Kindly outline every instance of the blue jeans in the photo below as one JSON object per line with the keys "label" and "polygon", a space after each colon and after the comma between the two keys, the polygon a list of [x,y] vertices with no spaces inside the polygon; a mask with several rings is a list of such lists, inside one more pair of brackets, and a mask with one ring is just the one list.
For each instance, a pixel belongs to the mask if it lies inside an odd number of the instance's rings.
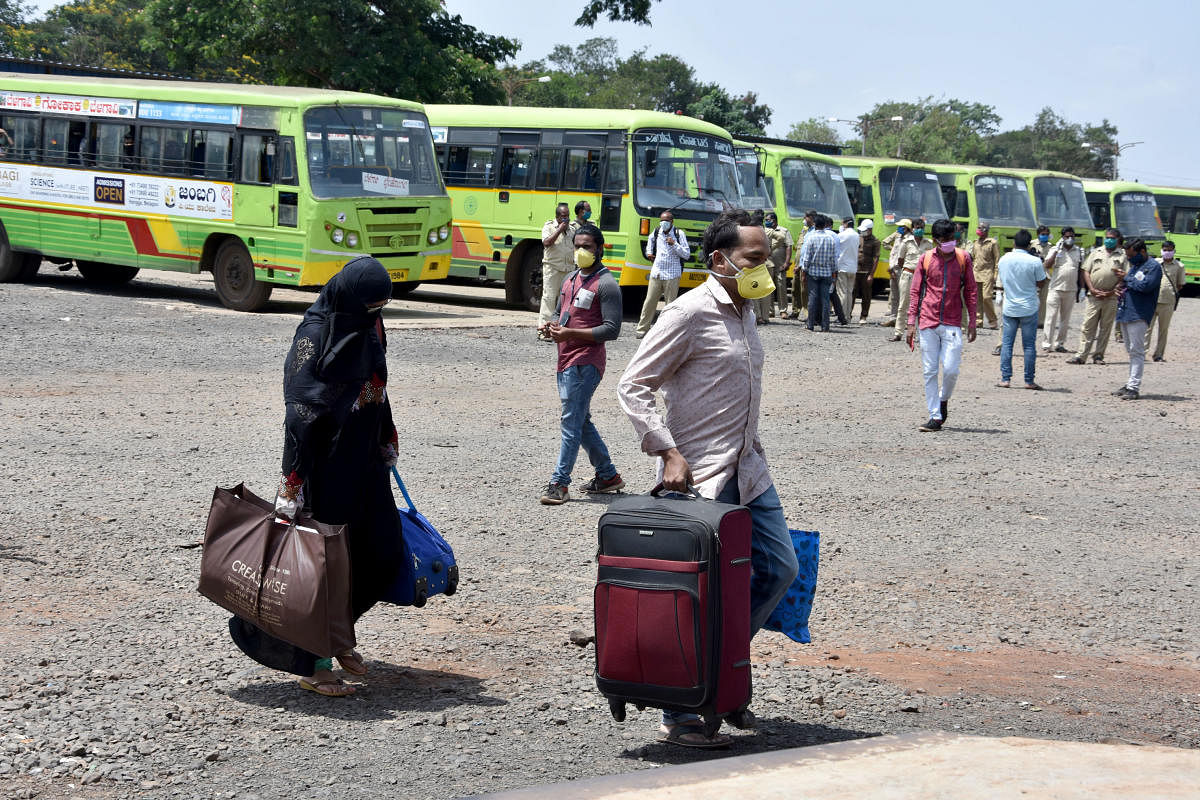
{"label": "blue jeans", "polygon": [[600,371],[594,365],[576,365],[557,373],[557,384],[561,405],[561,441],[559,458],[551,481],[568,487],[580,446],[585,449],[598,477],[607,480],[615,476],[617,471],[611,460],[607,449],[591,419],[590,410],[590,401],[602,377]]}
{"label": "blue jeans", "polygon": [[832,276],[819,277],[809,274],[808,279],[808,309],[809,313],[807,325],[811,330],[817,323],[823,331],[830,328],[830,293],[833,283]]}
{"label": "blue jeans", "polygon": [[1001,376],[1003,381],[1010,381],[1012,376],[1012,359],[1017,329],[1021,330],[1024,366],[1024,380],[1027,385],[1035,383],[1037,320],[1038,315],[1035,313],[1021,318],[1002,315]]}
{"label": "blue jeans", "polygon": [[[751,636],[757,633],[795,580],[799,566],[777,491],[773,484],[746,505],[750,512],[752,524],[751,557],[752,575],[750,592]],[[726,485],[716,499],[721,503],[739,504],[739,491],[736,473]],[[663,723],[670,725],[697,719],[697,715],[684,712],[663,711]],[[827,295],[824,303],[827,310],[829,305]],[[810,283],[810,299],[813,290]]]}

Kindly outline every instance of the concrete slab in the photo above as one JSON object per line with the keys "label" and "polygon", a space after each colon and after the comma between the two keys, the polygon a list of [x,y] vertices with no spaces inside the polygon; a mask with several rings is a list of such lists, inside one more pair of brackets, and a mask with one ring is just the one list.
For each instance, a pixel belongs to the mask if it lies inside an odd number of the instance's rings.
{"label": "concrete slab", "polygon": [[1193,800],[1200,797],[1200,752],[1167,747],[1051,741],[1020,738],[993,738],[933,732],[881,737],[700,762],[487,795],[490,800],[600,800],[790,800],[838,797],[886,800],[958,800],[966,797],[993,800],[1052,798],[1056,800]]}

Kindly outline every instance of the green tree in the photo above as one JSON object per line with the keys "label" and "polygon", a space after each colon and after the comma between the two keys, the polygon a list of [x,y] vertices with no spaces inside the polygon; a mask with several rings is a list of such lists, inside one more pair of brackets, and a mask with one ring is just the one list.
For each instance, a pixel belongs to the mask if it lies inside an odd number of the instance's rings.
{"label": "green tree", "polygon": [[611,21],[630,21],[640,24],[650,24],[649,16],[651,5],[651,0],[588,0],[575,24],[581,27],[592,27],[602,15]]}
{"label": "green tree", "polygon": [[1059,170],[1083,177],[1103,178],[1110,177],[1117,145],[1117,128],[1104,119],[1099,125],[1071,123],[1047,107],[1041,110],[1033,123],[1020,129],[1000,133],[990,138],[987,164],[993,166]]}
{"label": "green tree", "polygon": [[816,117],[812,117],[793,124],[785,135],[786,139],[805,142],[816,143],[841,144],[842,142],[833,124],[824,119]]}
{"label": "green tree", "polygon": [[[878,104],[860,118],[860,130],[866,125],[866,150],[868,155],[883,156],[897,156],[928,163],[982,163],[987,153],[987,139],[997,131],[1000,119],[992,106],[955,100],[936,100],[931,96],[912,102],[891,101]],[[891,122],[893,116],[903,116],[903,121]]]}
{"label": "green tree", "polygon": [[137,0],[75,0],[49,10],[44,19],[29,22],[18,31],[15,50],[22,56],[63,62],[132,70],[166,71],[170,65],[163,53],[142,47],[142,39],[147,33],[147,25],[141,14],[142,3]]}
{"label": "green tree", "polygon": [[0,0],[0,53],[7,55],[21,55],[17,51],[15,45],[19,37],[20,31],[26,20],[32,12],[32,7],[15,0]]}
{"label": "green tree", "polygon": [[203,4],[188,0],[149,0],[144,12],[149,29],[144,41],[147,46],[165,52],[173,69],[203,77],[364,91],[423,101],[500,103],[505,99],[496,64],[512,56],[519,49],[515,40],[487,35],[445,11],[437,0],[345,0],[336,4],[304,0],[215,0]]}
{"label": "green tree", "polygon": [[720,126],[733,135],[765,135],[765,127],[770,122],[771,110],[767,105],[757,103],[757,95],[751,91],[739,98],[733,98],[722,88],[714,84],[705,87],[706,91],[698,100],[688,105],[687,114]]}

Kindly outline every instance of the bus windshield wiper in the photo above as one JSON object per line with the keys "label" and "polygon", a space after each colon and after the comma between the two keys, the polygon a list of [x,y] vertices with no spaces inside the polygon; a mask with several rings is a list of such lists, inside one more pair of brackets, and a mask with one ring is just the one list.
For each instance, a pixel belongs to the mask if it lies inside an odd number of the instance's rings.
{"label": "bus windshield wiper", "polygon": [[365,151],[359,139],[357,128],[347,120],[343,113],[340,105],[336,104],[332,106],[335,111],[344,125],[349,129],[352,146],[357,148],[361,160],[360,162],[364,167],[368,166]]}

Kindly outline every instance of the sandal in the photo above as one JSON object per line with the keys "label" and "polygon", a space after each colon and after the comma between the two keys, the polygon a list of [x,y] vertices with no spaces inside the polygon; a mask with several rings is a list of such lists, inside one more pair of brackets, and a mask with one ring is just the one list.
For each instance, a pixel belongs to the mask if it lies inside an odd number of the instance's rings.
{"label": "sandal", "polygon": [[1030,390],[1043,390],[1043,387],[1035,383],[1028,383],[1030,384],[1025,384],[1024,388]]}
{"label": "sandal", "polygon": [[711,737],[705,736],[701,725],[690,723],[681,723],[672,725],[661,725],[658,741],[696,749],[715,749],[728,748],[732,742],[732,737],[725,734],[717,733]]}
{"label": "sandal", "polygon": [[346,684],[339,678],[316,680],[308,678],[299,678],[299,685],[302,689],[329,697],[345,697],[355,693],[355,687]]}
{"label": "sandal", "polygon": [[998,388],[1010,388],[1011,386],[1010,381],[1000,381],[994,385]]}
{"label": "sandal", "polygon": [[350,650],[335,657],[342,669],[351,674],[357,676],[365,675],[368,671],[363,659],[355,650]]}

